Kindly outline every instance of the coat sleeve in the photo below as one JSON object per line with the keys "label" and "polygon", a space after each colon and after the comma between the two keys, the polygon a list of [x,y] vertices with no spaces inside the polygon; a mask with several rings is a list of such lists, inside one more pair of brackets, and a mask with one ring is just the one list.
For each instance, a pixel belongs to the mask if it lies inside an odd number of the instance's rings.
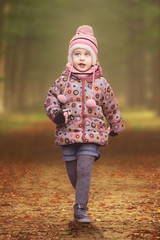
{"label": "coat sleeve", "polygon": [[54,116],[55,112],[56,112],[61,109],[60,103],[59,102],[57,98],[58,95],[61,94],[61,90],[58,83],[60,82],[60,78],[58,79],[57,79],[49,89],[47,95],[44,105],[45,110],[48,117],[54,122]]}
{"label": "coat sleeve", "polygon": [[119,133],[123,131],[125,128],[125,124],[123,119],[122,118],[121,114],[119,110],[118,103],[114,95],[114,93],[109,83],[106,80],[103,90],[102,107],[103,113],[110,126],[110,131],[114,131],[115,133]]}

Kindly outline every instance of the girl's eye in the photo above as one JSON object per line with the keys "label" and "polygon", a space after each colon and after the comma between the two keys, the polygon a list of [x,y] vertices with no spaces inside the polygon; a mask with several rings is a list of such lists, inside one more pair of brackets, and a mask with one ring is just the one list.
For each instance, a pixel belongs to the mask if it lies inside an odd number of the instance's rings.
{"label": "girl's eye", "polygon": [[88,53],[86,53],[87,58],[89,56],[91,55]]}
{"label": "girl's eye", "polygon": [[75,56],[79,56],[81,54],[79,53],[75,53]]}

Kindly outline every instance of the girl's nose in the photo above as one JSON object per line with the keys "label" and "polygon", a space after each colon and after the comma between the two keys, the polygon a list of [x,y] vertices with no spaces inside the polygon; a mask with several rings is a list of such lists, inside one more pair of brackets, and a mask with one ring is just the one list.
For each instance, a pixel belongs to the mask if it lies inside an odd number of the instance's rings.
{"label": "girl's nose", "polygon": [[81,60],[84,60],[84,56],[82,54],[80,57]]}

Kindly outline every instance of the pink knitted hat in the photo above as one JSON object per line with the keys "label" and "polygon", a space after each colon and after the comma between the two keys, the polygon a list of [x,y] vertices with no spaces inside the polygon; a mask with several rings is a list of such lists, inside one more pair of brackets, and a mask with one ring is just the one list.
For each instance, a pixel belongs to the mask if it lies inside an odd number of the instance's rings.
{"label": "pink knitted hat", "polygon": [[82,48],[86,49],[91,53],[93,61],[93,65],[97,64],[96,63],[98,52],[98,46],[96,38],[94,37],[94,33],[92,27],[91,27],[87,25],[82,25],[77,29],[76,34],[71,40],[69,44],[68,63],[69,61],[72,65],[72,55],[73,51],[77,48]]}

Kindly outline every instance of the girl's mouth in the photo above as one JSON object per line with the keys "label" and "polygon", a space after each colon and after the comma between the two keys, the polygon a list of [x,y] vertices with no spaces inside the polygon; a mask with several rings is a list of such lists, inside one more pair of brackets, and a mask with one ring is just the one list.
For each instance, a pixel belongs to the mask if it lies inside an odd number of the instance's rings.
{"label": "girl's mouth", "polygon": [[80,63],[79,65],[82,69],[83,67],[84,69],[85,65],[84,63]]}

